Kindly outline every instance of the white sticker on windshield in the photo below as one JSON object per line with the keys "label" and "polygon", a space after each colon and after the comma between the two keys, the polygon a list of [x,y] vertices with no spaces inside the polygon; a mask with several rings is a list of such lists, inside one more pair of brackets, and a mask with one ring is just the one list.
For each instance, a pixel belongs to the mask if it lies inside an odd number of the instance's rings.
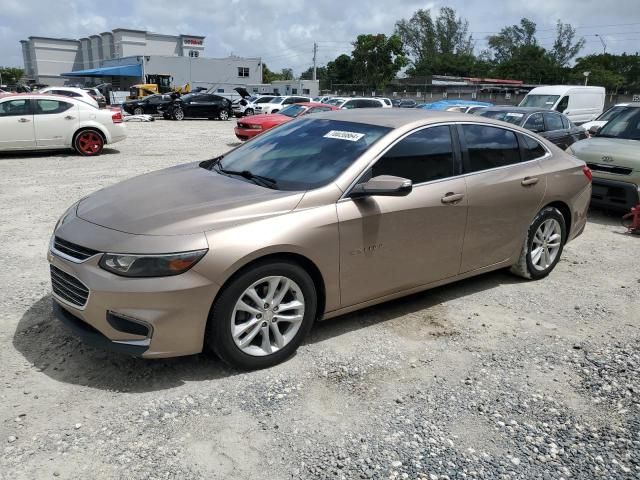
{"label": "white sticker on windshield", "polygon": [[324,138],[330,138],[346,140],[350,141],[355,142],[359,140],[366,135],[362,133],[343,131],[332,130],[324,135]]}

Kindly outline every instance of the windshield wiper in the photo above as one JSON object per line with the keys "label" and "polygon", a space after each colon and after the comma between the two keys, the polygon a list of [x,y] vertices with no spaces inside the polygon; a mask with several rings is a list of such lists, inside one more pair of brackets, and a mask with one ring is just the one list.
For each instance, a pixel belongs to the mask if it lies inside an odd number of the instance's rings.
{"label": "windshield wiper", "polygon": [[252,173],[248,170],[244,170],[240,171],[224,169],[221,165],[219,160],[211,166],[219,172],[228,175],[235,175],[240,176],[262,186],[273,189],[277,189],[277,181],[269,177],[264,176]]}

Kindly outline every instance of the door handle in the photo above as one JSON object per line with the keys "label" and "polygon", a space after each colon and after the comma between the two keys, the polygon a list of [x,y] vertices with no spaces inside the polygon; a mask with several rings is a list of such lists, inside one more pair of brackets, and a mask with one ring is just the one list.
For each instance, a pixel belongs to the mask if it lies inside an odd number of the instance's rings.
{"label": "door handle", "polygon": [[18,119],[18,122],[21,123],[26,123],[32,121],[29,119],[25,118],[22,118]]}
{"label": "door handle", "polygon": [[539,180],[537,177],[526,177],[521,181],[521,185],[524,186],[531,186],[537,184]]}
{"label": "door handle", "polygon": [[457,194],[453,192],[448,192],[446,195],[441,198],[441,202],[444,204],[451,204],[456,203],[463,199],[464,198],[464,194]]}
{"label": "door handle", "polygon": [[71,115],[68,115],[64,117],[67,120],[71,120],[75,119],[75,117]]}

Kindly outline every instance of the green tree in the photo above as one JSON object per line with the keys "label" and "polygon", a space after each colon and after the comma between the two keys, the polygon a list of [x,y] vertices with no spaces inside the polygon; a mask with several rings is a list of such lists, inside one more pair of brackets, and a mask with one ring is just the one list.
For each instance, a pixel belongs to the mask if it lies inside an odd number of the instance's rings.
{"label": "green tree", "polygon": [[352,61],[354,80],[360,84],[378,89],[384,88],[389,81],[393,79],[400,70],[408,64],[408,60],[403,51],[403,45],[399,36],[394,34],[389,37],[383,34],[366,34],[358,36],[353,44]]}
{"label": "green tree", "polygon": [[280,80],[293,80],[294,76],[293,73],[293,69],[289,68],[283,68],[281,71],[280,76]]}
{"label": "green tree", "polygon": [[577,59],[576,63],[572,70],[573,78],[577,80],[584,79],[583,72],[587,71],[591,72],[589,76],[589,84],[594,85],[605,86],[607,89],[640,90],[640,56],[638,53],[631,55],[624,53],[620,55],[602,54],[590,55]]}
{"label": "green tree", "polygon": [[453,75],[468,74],[475,69],[475,57],[473,53],[473,40],[469,32],[468,21],[457,16],[456,11],[448,7],[442,7],[434,20],[430,10],[418,9],[409,20],[402,19],[396,23],[395,31],[402,41],[408,54],[411,58],[412,64],[407,73],[414,75],[449,74]]}
{"label": "green tree", "polygon": [[545,49],[536,44],[530,44],[517,47],[510,54],[509,58],[497,63],[492,73],[496,76],[500,78],[524,80],[527,83],[558,83],[561,73],[557,64]]}
{"label": "green tree", "polygon": [[552,49],[550,52],[551,56],[559,66],[563,67],[567,65],[572,59],[576,57],[579,52],[585,45],[585,41],[583,37],[575,41],[576,30],[569,24],[564,24],[558,19],[556,29],[556,38]]}
{"label": "green tree", "polygon": [[497,63],[502,63],[511,60],[514,55],[517,55],[522,47],[526,47],[537,46],[537,41],[535,37],[536,31],[536,24],[527,18],[522,18],[519,25],[514,25],[503,28],[498,35],[490,36],[488,38],[489,47]]}
{"label": "green tree", "polygon": [[1,83],[6,85],[11,84],[15,84],[19,83],[24,76],[24,71],[22,68],[14,67],[0,67],[0,71]]}
{"label": "green tree", "polygon": [[329,84],[328,88],[332,88],[333,84],[355,84],[353,72],[353,60],[349,55],[343,54],[332,61],[328,62],[326,69],[327,73],[327,78],[326,80]]}

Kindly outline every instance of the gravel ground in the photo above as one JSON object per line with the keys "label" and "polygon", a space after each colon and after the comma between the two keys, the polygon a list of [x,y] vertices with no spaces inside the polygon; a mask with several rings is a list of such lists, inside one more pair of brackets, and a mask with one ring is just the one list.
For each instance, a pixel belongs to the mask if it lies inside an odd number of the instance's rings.
{"label": "gravel ground", "polygon": [[129,138],[95,159],[78,158],[70,153],[0,156],[0,261],[0,478],[261,479],[387,478],[462,479],[581,479],[640,478],[640,237],[626,236],[616,218],[593,211],[585,233],[565,248],[562,261],[548,279],[529,283],[503,272],[495,272],[318,324],[294,358],[270,370],[247,373],[229,370],[208,354],[153,362],[123,357],[83,346],[52,318],[46,249],[53,224],[72,202],[95,190],[131,176],[183,162],[210,158],[234,146],[233,122],[159,122],[129,125]]}

